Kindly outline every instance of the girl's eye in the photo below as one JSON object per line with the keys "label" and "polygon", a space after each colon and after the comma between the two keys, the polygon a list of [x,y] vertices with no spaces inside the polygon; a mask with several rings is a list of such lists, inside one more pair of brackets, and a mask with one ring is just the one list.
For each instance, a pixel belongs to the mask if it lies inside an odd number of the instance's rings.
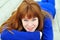
{"label": "girl's eye", "polygon": [[33,21],[37,20],[35,19],[31,20]]}
{"label": "girl's eye", "polygon": [[27,21],[29,20],[25,20],[23,21]]}

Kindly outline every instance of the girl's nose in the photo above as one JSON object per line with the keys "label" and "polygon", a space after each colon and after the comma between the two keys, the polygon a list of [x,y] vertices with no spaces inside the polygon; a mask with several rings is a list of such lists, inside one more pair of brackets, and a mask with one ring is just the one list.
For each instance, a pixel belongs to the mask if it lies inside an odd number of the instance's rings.
{"label": "girl's nose", "polygon": [[30,26],[33,24],[31,23],[27,24]]}
{"label": "girl's nose", "polygon": [[28,26],[32,26],[31,27],[34,25],[32,24],[34,23],[30,22],[29,21]]}

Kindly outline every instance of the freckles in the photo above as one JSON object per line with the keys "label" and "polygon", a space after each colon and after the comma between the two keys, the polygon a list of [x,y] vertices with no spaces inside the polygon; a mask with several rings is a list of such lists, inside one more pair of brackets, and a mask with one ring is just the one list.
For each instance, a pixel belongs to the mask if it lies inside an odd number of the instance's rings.
{"label": "freckles", "polygon": [[38,24],[38,21],[37,21],[33,23],[36,24],[34,25]]}
{"label": "freckles", "polygon": [[26,28],[28,25],[25,25]]}
{"label": "freckles", "polygon": [[33,25],[35,26],[33,27],[38,26],[38,22],[35,22]]}
{"label": "freckles", "polygon": [[22,24],[23,24],[23,28],[24,27],[27,25],[24,21]]}
{"label": "freckles", "polygon": [[35,28],[35,26],[37,25],[33,24]]}
{"label": "freckles", "polygon": [[28,23],[24,23],[24,26],[27,27],[28,25]]}

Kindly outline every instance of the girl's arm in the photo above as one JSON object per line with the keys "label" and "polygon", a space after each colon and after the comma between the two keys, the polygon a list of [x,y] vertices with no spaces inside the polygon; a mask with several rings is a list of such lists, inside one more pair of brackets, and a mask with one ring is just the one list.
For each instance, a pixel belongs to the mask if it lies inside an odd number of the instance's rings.
{"label": "girl's arm", "polygon": [[43,32],[42,36],[42,40],[53,40],[53,32],[52,23],[51,19],[47,17],[46,19],[45,17],[44,24],[43,31],[42,34]]}
{"label": "girl's arm", "polygon": [[36,31],[38,32],[22,32],[24,31],[21,32],[16,30],[12,30],[13,34],[9,31],[8,30],[4,30],[1,35],[1,39],[4,40],[40,40],[40,32]]}
{"label": "girl's arm", "polygon": [[53,4],[55,7],[55,0],[41,0],[41,2],[44,2]]}

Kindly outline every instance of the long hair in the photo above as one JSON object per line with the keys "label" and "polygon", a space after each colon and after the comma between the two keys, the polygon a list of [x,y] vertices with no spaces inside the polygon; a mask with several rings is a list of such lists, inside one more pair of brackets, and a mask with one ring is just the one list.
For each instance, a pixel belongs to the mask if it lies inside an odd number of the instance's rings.
{"label": "long hair", "polygon": [[46,14],[47,13],[43,13],[40,7],[37,3],[32,0],[24,0],[21,4],[17,9],[18,10],[14,11],[12,16],[4,23],[3,23],[1,27],[5,27],[6,24],[8,30],[13,30],[11,29],[19,30],[19,31],[23,30],[23,27],[21,19],[26,17],[24,16],[27,16],[29,19],[33,17],[34,19],[34,17],[38,17],[39,22],[38,27],[36,30],[42,31],[44,22],[44,18]]}

